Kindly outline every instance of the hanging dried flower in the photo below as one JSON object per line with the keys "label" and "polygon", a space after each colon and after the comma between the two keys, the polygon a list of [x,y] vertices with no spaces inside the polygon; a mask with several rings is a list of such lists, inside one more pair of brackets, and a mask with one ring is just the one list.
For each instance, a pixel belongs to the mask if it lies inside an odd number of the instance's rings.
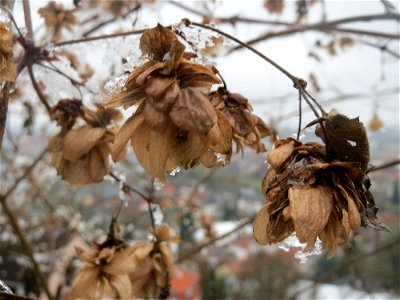
{"label": "hanging dried flower", "polygon": [[369,186],[359,182],[360,175],[363,171],[358,162],[345,162],[336,160],[329,162],[325,161],[326,151],[324,146],[316,143],[308,143],[304,144],[291,138],[275,142],[275,147],[268,155],[269,168],[263,180],[262,189],[266,196],[266,202],[257,215],[254,225],[254,235],[258,243],[263,245],[280,242],[295,232],[300,242],[307,244],[304,251],[308,252],[313,249],[317,238],[321,239],[324,248],[329,249],[329,256],[333,256],[338,246],[348,243],[352,232],[362,226],[370,226],[374,228],[381,226],[377,221],[375,213],[371,214],[370,202],[368,198],[372,196],[368,190]]}
{"label": "hanging dried flower", "polygon": [[169,287],[170,281],[173,275],[173,267],[174,265],[172,252],[168,243],[173,242],[175,243],[180,241],[179,237],[171,236],[169,228],[166,226],[156,226],[155,231],[151,228],[150,233],[156,238],[156,241],[148,244],[146,243],[140,243],[132,246],[131,250],[134,254],[135,269],[129,274],[132,285],[132,294],[133,298],[157,299],[164,298],[159,295],[165,294]]}
{"label": "hanging dried flower", "polygon": [[215,237],[215,234],[213,228],[213,220],[211,216],[206,214],[202,214],[197,220],[200,226],[204,231],[205,235],[205,237],[210,239]]}
{"label": "hanging dried flower", "polygon": [[103,245],[93,244],[94,249],[87,251],[80,248],[76,248],[80,260],[86,263],[79,271],[73,280],[71,292],[67,295],[66,300],[71,299],[132,299],[132,287],[129,275],[135,268],[132,249],[124,247],[113,246],[105,247]]}
{"label": "hanging dried flower", "polygon": [[0,81],[15,81],[17,74],[17,69],[15,64],[13,61],[13,49],[12,45],[13,43],[12,38],[11,23],[0,22]]}
{"label": "hanging dried flower", "polygon": [[266,151],[265,147],[261,139],[272,133],[271,129],[258,117],[251,112],[252,108],[248,100],[241,95],[236,93],[230,93],[221,87],[218,91],[214,92],[209,95],[212,104],[222,113],[221,117],[227,120],[232,127],[234,139],[237,144],[238,150],[242,149],[242,143],[257,151],[257,153]]}
{"label": "hanging dried flower", "polygon": [[384,124],[377,114],[374,114],[370,121],[368,125],[368,129],[372,132],[376,132],[383,128],[384,126]]}
{"label": "hanging dried flower", "polygon": [[[115,136],[115,130],[106,127],[113,120],[117,120],[121,117],[120,113],[113,109],[106,109],[102,107],[98,107],[97,111],[93,111],[86,108],[81,107],[79,101],[73,100],[61,100],[53,111],[55,117],[62,128],[61,132],[53,136],[49,141],[49,150],[53,152],[52,165],[56,168],[59,175],[73,186],[79,186],[95,182],[100,182],[109,171],[109,155],[111,151],[111,144]],[[74,122],[79,115],[86,121],[85,125],[73,127]]]}
{"label": "hanging dried flower", "polygon": [[[185,52],[185,47],[178,40],[174,33],[166,28],[159,25],[154,28],[146,30],[140,39],[140,48],[143,54],[150,57],[149,61],[140,66],[130,74],[122,91],[112,94],[106,102],[107,107],[115,107],[122,106],[126,108],[133,105],[139,106],[134,114],[127,120],[118,133],[114,142],[113,159],[118,161],[130,139],[137,158],[143,167],[151,176],[165,180],[165,173],[171,171],[177,167],[192,168],[203,161],[207,164],[210,159],[216,161],[214,153],[219,149],[217,138],[221,137],[220,131],[226,129],[229,137],[229,129],[211,103],[206,94],[212,85],[220,82],[211,68],[200,64],[194,63],[189,60],[194,54]],[[227,153],[226,149],[220,149]]]}
{"label": "hanging dried flower", "polygon": [[74,15],[75,9],[69,10],[65,9],[62,4],[59,4],[51,0],[46,6],[39,9],[38,11],[39,15],[44,18],[46,27],[51,29],[53,34],[52,41],[57,42],[61,40],[62,36],[62,30],[64,27],[69,30],[71,30],[73,25],[75,25],[79,23],[78,19]]}
{"label": "hanging dried flower", "polygon": [[284,6],[284,1],[282,0],[265,0],[264,3],[264,7],[272,14],[278,14],[278,15],[282,14],[282,13]]}

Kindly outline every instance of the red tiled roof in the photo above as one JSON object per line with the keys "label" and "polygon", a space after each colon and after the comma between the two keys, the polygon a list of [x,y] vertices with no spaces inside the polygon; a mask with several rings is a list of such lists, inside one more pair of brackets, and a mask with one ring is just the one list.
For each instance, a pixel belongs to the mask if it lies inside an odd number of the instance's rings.
{"label": "red tiled roof", "polygon": [[182,268],[176,268],[175,275],[171,281],[170,298],[173,299],[183,300],[186,299],[201,299],[201,293],[199,281],[199,275]]}

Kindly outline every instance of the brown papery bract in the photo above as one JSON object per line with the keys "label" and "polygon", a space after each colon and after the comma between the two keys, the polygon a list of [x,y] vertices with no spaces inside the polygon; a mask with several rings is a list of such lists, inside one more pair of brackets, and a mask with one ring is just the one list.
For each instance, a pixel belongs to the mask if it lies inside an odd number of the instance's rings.
{"label": "brown papery bract", "polygon": [[365,209],[372,201],[368,202],[366,199],[370,194],[366,186],[359,186],[360,175],[363,171],[358,162],[344,162],[337,160],[325,162],[325,146],[314,143],[302,143],[291,138],[275,141],[275,148],[269,152],[268,157],[269,167],[262,184],[262,189],[266,196],[266,202],[257,215],[254,224],[253,232],[257,242],[263,245],[280,242],[295,232],[299,241],[306,244],[304,251],[308,252],[313,250],[317,238],[321,239],[324,248],[329,249],[329,257],[334,255],[338,246],[348,243],[352,232],[362,226],[370,226],[377,229],[384,229],[384,226],[377,222],[375,214],[369,216],[370,210]]}
{"label": "brown papery bract", "polygon": [[11,23],[7,22],[0,22],[0,81],[15,81],[17,74],[17,69],[16,65],[13,60],[13,40],[11,28]]}
{"label": "brown papery bract", "polygon": [[[237,144],[241,138],[244,143],[260,151],[266,150],[260,139],[268,134],[268,127],[257,117],[250,113],[251,107],[246,99],[237,94],[231,94],[227,105],[236,104],[242,108],[230,113],[227,107],[227,113],[217,108],[208,93],[212,85],[220,82],[215,72],[215,68],[191,62],[192,53],[184,52],[185,48],[179,41],[173,32],[159,25],[154,28],[146,30],[143,34],[140,41],[140,48],[143,54],[148,56],[151,60],[136,68],[129,76],[122,91],[112,93],[106,100],[106,106],[114,108],[120,106],[126,108],[132,105],[139,105],[136,111],[122,126],[115,139],[112,156],[115,161],[121,159],[120,153],[124,152],[125,145],[131,140],[132,146],[139,162],[150,175],[164,181],[166,172],[170,172],[177,167],[192,168],[201,163],[207,167],[222,165],[229,162],[232,152],[232,140],[236,138]],[[225,161],[217,160],[218,154],[225,155]],[[233,114],[240,114],[235,116],[232,123],[228,118]],[[234,137],[235,129],[238,134]]]}
{"label": "brown papery bract", "polygon": [[[111,143],[114,139],[115,135],[114,128],[106,128],[112,121],[116,121],[121,118],[120,113],[113,109],[107,109],[101,106],[95,111],[82,107],[80,101],[72,100],[61,100],[52,111],[59,124],[62,128],[60,132],[52,137],[49,141],[48,146],[53,155],[51,163],[57,169],[57,173],[64,179],[74,186],[79,186],[96,182],[101,182],[105,175],[109,174],[109,156],[111,152]],[[72,127],[79,116],[86,121],[85,125]],[[124,152],[119,154],[123,156]]]}
{"label": "brown papery bract", "polygon": [[262,140],[263,137],[269,136],[272,132],[268,126],[258,117],[251,113],[252,107],[246,98],[239,94],[235,93],[230,93],[224,88],[219,88],[218,91],[209,94],[210,101],[219,112],[223,113],[218,115],[222,123],[220,124],[228,122],[231,126],[234,140],[236,141],[238,150],[242,148],[242,143],[259,152],[265,152],[266,150]]}
{"label": "brown papery bract", "polygon": [[74,16],[75,9],[69,10],[65,9],[62,4],[59,4],[51,0],[46,6],[39,9],[38,12],[40,16],[44,18],[46,27],[52,30],[52,36],[53,34],[52,41],[55,42],[59,42],[62,37],[62,30],[64,27],[69,30],[71,30],[73,25],[75,25],[79,23],[78,19]]}

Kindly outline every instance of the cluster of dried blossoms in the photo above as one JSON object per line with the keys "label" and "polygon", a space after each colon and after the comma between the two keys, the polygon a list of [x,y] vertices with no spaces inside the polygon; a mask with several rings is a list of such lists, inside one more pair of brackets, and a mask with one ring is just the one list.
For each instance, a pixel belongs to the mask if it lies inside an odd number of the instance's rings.
{"label": "cluster of dried blossoms", "polygon": [[[369,226],[376,229],[386,229],[376,218],[376,209],[372,195],[369,191],[369,182],[365,172],[369,157],[367,145],[361,143],[352,148],[361,147],[352,153],[345,148],[350,145],[340,143],[343,138],[348,143],[347,138],[355,132],[359,143],[363,138],[364,129],[356,119],[350,120],[339,114],[331,118],[329,114],[328,120],[325,124],[326,139],[330,142],[329,148],[317,143],[302,143],[291,138],[277,141],[274,149],[269,152],[268,157],[269,167],[263,180],[262,187],[263,192],[266,196],[266,202],[257,215],[254,225],[254,235],[258,243],[263,245],[281,242],[295,232],[300,242],[306,243],[305,252],[311,251],[314,247],[317,237],[321,240],[324,248],[329,249],[329,256],[333,256],[338,246],[348,243],[352,232],[362,226]],[[339,119],[347,128],[349,136],[343,136],[339,139],[341,128],[335,125]]]}
{"label": "cluster of dried blossoms", "polygon": [[[48,148],[53,154],[51,163],[56,168],[59,175],[73,186],[79,186],[95,182],[100,182],[109,171],[109,156],[111,152],[112,141],[114,140],[116,128],[107,128],[111,123],[121,118],[121,114],[118,111],[100,106],[94,111],[82,106],[81,102],[77,100],[69,100],[65,99],[59,101],[52,111],[54,118],[61,127],[61,131],[49,140]],[[80,117],[86,122],[83,125],[73,127],[76,121]]]}
{"label": "cluster of dried blossoms", "polygon": [[129,247],[120,240],[108,239],[102,244],[93,243],[93,249],[88,251],[77,248],[79,259],[85,263],[83,267],[79,270],[74,279],[72,285],[72,290],[66,295],[65,299],[76,299],[78,298],[93,299],[165,299],[169,293],[169,284],[173,274],[173,268],[174,264],[173,257],[169,242],[179,242],[179,238],[175,236],[171,236],[167,226],[160,226],[150,231],[155,238],[153,242],[147,243],[137,243]]}
{"label": "cluster of dried blossoms", "polygon": [[68,10],[64,8],[62,4],[59,4],[51,0],[46,6],[39,9],[38,12],[40,16],[44,18],[46,27],[52,30],[52,42],[59,42],[62,37],[62,29],[65,28],[71,30],[73,25],[75,25],[79,23],[78,19],[74,16],[75,9]]}
{"label": "cluster of dried blossoms", "polygon": [[122,126],[116,137],[112,155],[114,160],[120,160],[126,145],[130,139],[138,161],[150,175],[164,181],[165,175],[178,167],[191,168],[201,163],[208,167],[221,165],[217,154],[226,155],[226,162],[230,160],[233,139],[240,144],[245,143],[260,151],[264,150],[260,139],[268,134],[267,126],[250,112],[251,108],[246,99],[239,95],[221,91],[210,93],[211,86],[220,82],[213,67],[202,65],[191,61],[195,54],[186,52],[184,46],[173,32],[159,25],[154,28],[146,30],[141,37],[140,46],[143,55],[150,57],[149,61],[138,67],[130,74],[122,90],[111,95],[106,101],[106,105],[113,108],[121,106],[126,108],[137,104],[137,110]]}
{"label": "cluster of dried blossoms", "polygon": [[5,22],[0,22],[0,81],[14,81],[16,77],[17,73],[17,69],[15,64],[13,61],[13,35],[11,29],[11,23]]}

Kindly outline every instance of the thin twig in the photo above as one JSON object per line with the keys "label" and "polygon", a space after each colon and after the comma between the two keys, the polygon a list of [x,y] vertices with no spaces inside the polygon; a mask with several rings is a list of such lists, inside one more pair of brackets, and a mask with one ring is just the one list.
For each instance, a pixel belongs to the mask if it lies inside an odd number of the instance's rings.
{"label": "thin twig", "polygon": [[109,175],[118,182],[123,182],[127,188],[141,197],[146,201],[151,203],[153,202],[151,198],[145,195],[141,192],[132,186],[128,184],[127,183],[122,181],[118,176],[111,172],[110,171]]}
{"label": "thin twig", "polygon": [[361,44],[363,44],[377,49],[381,51],[385,52],[398,59],[400,59],[400,54],[397,52],[388,48],[387,45],[382,46],[380,45],[375,44],[368,41],[360,40],[356,41]]}
{"label": "thin twig", "polygon": [[380,170],[392,167],[397,165],[400,164],[400,159],[396,159],[396,160],[391,161],[380,165],[376,167],[373,167],[370,171],[370,172],[374,172]]}
{"label": "thin twig", "polygon": [[7,82],[1,91],[0,96],[0,151],[2,147],[2,143],[5,131],[6,125],[7,116],[9,99],[9,91],[11,86],[11,82]]}
{"label": "thin twig", "polygon": [[182,23],[189,27],[191,25],[202,28],[210,30],[220,34],[234,41],[243,47],[244,47],[256,54],[265,60],[276,68],[284,74],[295,83],[295,79],[297,79],[297,77],[292,74],[274,61],[254,48],[248,44],[229,34],[225,32],[211,26],[195,22],[193,22],[187,19],[182,19]]}
{"label": "thin twig", "polygon": [[[290,79],[294,85],[295,88],[299,90],[308,105],[313,112],[318,119],[320,116],[319,114],[312,104],[305,90],[306,83],[304,80],[300,79],[292,74],[277,63],[253,47],[248,44],[225,32],[214,27],[199,23],[193,22],[187,19],[183,19],[181,22],[189,27],[191,25],[210,30],[218,33],[232,40],[251,51],[263,59],[276,68]],[[325,136],[325,129],[321,121],[320,123],[322,128]]]}
{"label": "thin twig", "polygon": [[47,284],[46,278],[40,269],[39,265],[36,260],[34,256],[32,248],[19,224],[17,219],[14,215],[7,203],[6,198],[0,196],[0,202],[3,208],[3,210],[9,219],[11,225],[15,233],[18,237],[22,246],[29,258],[33,266],[34,271],[39,280],[39,281],[47,296],[50,300],[54,299],[49,290]]}
{"label": "thin twig", "polygon": [[369,252],[363,253],[359,255],[351,257],[338,266],[332,269],[328,272],[323,275],[316,278],[312,284],[294,292],[288,299],[292,299],[307,290],[314,288],[319,284],[336,275],[342,270],[347,268],[351,265],[359,262],[369,257],[377,254],[381,252],[389,250],[394,247],[398,246],[400,243],[400,239],[396,239],[396,240],[375,249]]}
{"label": "thin twig", "polygon": [[302,121],[302,95],[300,91],[300,89],[298,93],[299,106],[298,110],[299,114],[298,121],[298,125],[297,138],[295,139],[299,140],[300,138],[301,127]]}
{"label": "thin twig", "polygon": [[34,88],[39,98],[39,99],[45,107],[50,117],[51,115],[51,108],[47,101],[46,97],[42,92],[34,76],[33,70],[33,66],[30,64],[29,63],[27,67],[28,69],[28,73],[32,83],[32,85]]}
{"label": "thin twig", "polygon": [[84,38],[80,39],[70,40],[58,43],[53,44],[52,47],[59,47],[67,45],[82,43],[90,42],[93,41],[120,37],[132,35],[142,34],[145,30],[146,29],[142,29],[138,30],[130,31],[127,32],[110,34]]}
{"label": "thin twig", "polygon": [[0,6],[0,9],[2,9],[7,13],[14,25],[21,39],[22,45],[25,46],[26,42],[25,43],[25,39],[21,31],[20,30],[18,25],[12,13],[9,8],[2,6]]}
{"label": "thin twig", "polygon": [[[234,24],[239,22],[244,23],[257,24],[270,25],[274,25],[289,26],[293,24],[291,23],[279,21],[274,21],[264,20],[252,18],[248,18],[237,16],[232,16],[230,17],[218,17],[212,18],[218,23],[227,23]],[[189,12],[202,17],[205,18],[210,17],[206,14],[185,5],[181,2],[175,1],[168,1],[168,3]]]}
{"label": "thin twig", "polygon": [[361,35],[376,37],[383,38],[394,39],[398,40],[400,39],[400,35],[396,34],[367,30],[357,29],[345,28],[341,28],[335,27],[333,28],[329,28],[321,30],[326,32],[333,31],[344,33],[347,33]]}
{"label": "thin twig", "polygon": [[30,41],[33,41],[33,29],[32,25],[31,12],[29,0],[23,0],[23,9],[24,13],[25,25],[27,29],[27,36]]}
{"label": "thin twig", "polygon": [[5,198],[5,199],[18,187],[19,183],[29,175],[36,166],[44,157],[48,150],[49,149],[45,148],[32,163],[32,164],[27,167],[22,175],[15,180],[13,184],[4,194],[0,195],[1,198]]}
{"label": "thin twig", "polygon": [[[111,18],[111,19],[101,22],[92,28],[85,32],[84,32],[82,36],[85,37],[107,25],[117,20],[117,18],[115,17]],[[124,19],[130,15],[132,13],[139,10],[141,6],[141,2],[134,7],[122,15],[123,20]]]}
{"label": "thin twig", "polygon": [[12,294],[0,291],[0,299],[15,300],[39,300],[39,298],[32,298],[19,295],[15,294]]}
{"label": "thin twig", "polygon": [[180,263],[186,260],[200,252],[202,249],[207,247],[213,244],[218,241],[223,239],[238,231],[249,224],[253,222],[255,218],[255,216],[254,216],[241,223],[237,226],[231,230],[221,236],[215,237],[205,242],[195,246],[191,249],[184,253],[178,258],[176,262]]}
{"label": "thin twig", "polygon": [[[332,31],[352,33],[366,35],[371,35],[379,37],[388,37],[386,33],[375,32],[371,31],[360,30],[339,28],[336,27],[337,25],[355,22],[367,21],[380,20],[400,20],[400,14],[389,14],[385,13],[383,14],[366,15],[362,16],[345,18],[332,21],[328,22],[322,22],[301,26],[293,26],[287,29],[281,31],[273,32],[268,32],[256,38],[250,40],[245,43],[250,45],[276,37],[280,37],[311,30],[324,31],[322,32]],[[230,50],[230,52],[240,49],[244,46],[240,45]],[[399,39],[400,37],[399,35],[393,35],[389,34],[390,38]]]}

